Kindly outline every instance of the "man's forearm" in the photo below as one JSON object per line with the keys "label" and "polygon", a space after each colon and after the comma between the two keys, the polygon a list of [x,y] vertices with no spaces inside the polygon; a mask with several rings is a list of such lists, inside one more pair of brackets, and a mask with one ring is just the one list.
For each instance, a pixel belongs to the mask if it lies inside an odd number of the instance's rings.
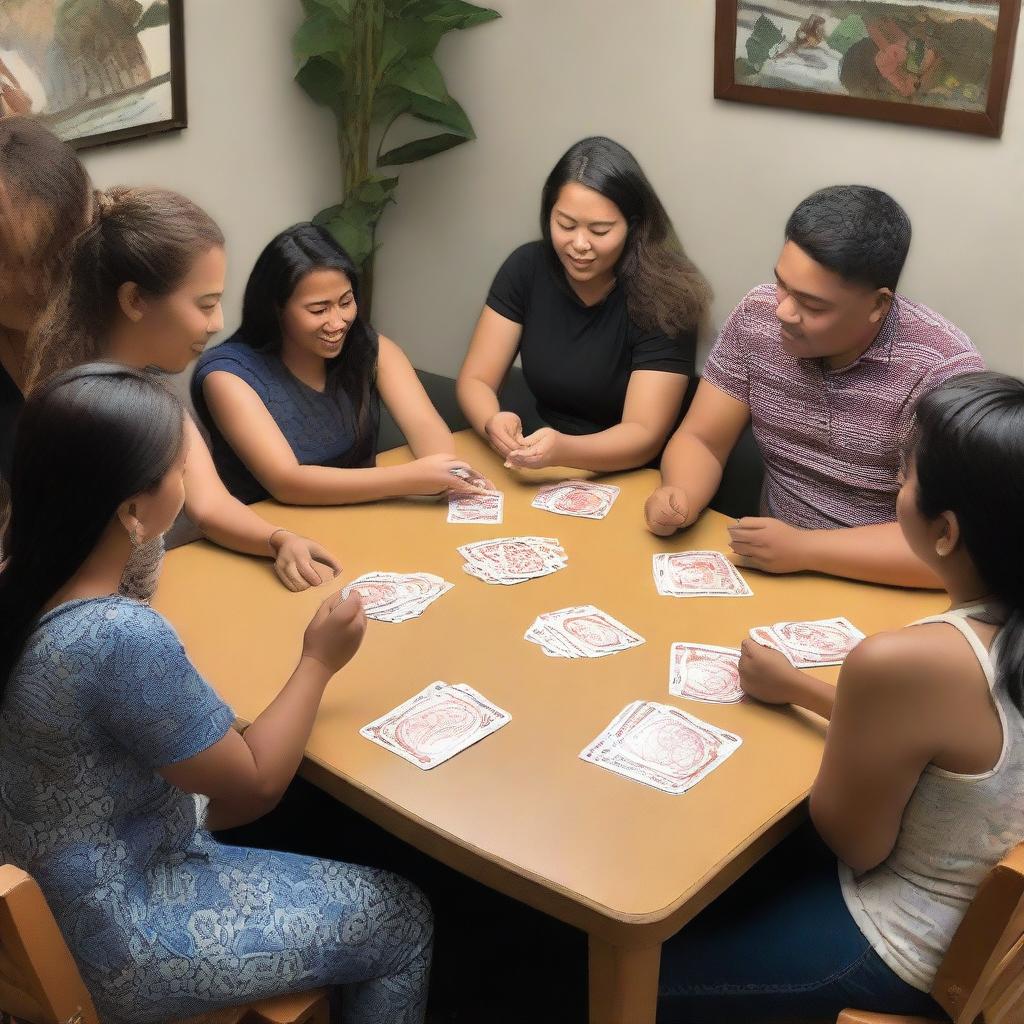
{"label": "man's forearm", "polygon": [[700,439],[684,430],[678,430],[666,448],[661,463],[662,485],[680,487],[685,492],[688,504],[685,526],[692,525],[704,510],[715,494],[721,482],[723,467],[716,457]]}
{"label": "man's forearm", "polygon": [[868,526],[830,530],[811,530],[806,533],[806,569],[835,576],[895,586],[935,589],[942,589],[942,582],[910,549],[896,522]]}

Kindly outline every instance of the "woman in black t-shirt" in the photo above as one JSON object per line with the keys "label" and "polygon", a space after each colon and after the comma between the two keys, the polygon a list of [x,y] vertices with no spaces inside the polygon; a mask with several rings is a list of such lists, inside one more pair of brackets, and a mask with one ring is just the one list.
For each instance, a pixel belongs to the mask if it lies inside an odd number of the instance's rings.
{"label": "woman in black t-shirt", "polygon": [[[664,208],[633,156],[614,141],[597,136],[579,141],[556,163],[543,188],[541,219],[543,240],[522,245],[507,258],[494,280],[456,384],[460,406],[474,428],[512,467],[568,466],[598,471],[616,471],[643,465],[658,455],[676,421],[694,364],[696,329],[711,296],[702,274],[682,252]],[[498,393],[517,354],[543,426],[526,436],[520,415],[500,408]]]}

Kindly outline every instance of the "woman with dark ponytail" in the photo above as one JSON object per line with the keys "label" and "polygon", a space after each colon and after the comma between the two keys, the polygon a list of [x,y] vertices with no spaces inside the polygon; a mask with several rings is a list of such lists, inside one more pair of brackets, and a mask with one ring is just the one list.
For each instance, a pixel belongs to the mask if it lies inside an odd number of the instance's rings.
{"label": "woman with dark ponytail", "polygon": [[331,985],[346,985],[343,1019],[349,1024],[420,1023],[424,1017],[432,933],[431,912],[421,894],[401,878],[382,871],[288,854],[221,846],[209,833],[253,820],[276,804],[296,771],[328,682],[357,652],[367,625],[358,596],[332,595],[321,605],[303,634],[301,658],[278,695],[241,735],[232,728],[234,715],[195,670],[170,625],[149,606],[117,594],[131,552],[168,528],[182,507],[189,437],[181,404],[148,374],[111,364],[91,364],[53,376],[30,395],[18,425],[11,483],[12,508],[0,585],[0,861],[21,866],[38,880],[105,1024],[156,1024],[286,992]]}
{"label": "woman with dark ponytail", "polygon": [[984,371],[951,378],[921,398],[897,507],[899,525],[912,551],[941,579],[950,598],[951,610],[899,630],[871,636],[852,650],[835,687],[795,670],[782,655],[746,640],[739,669],[746,693],[767,703],[793,703],[830,719],[822,763],[811,794],[811,819],[819,835],[797,856],[787,843],[663,948],[659,1023],[756,1024],[767,1021],[832,1021],[844,1007],[944,1019],[945,1015],[929,997],[937,969],[982,879],[1024,836],[1024,501],[1024,381]]}

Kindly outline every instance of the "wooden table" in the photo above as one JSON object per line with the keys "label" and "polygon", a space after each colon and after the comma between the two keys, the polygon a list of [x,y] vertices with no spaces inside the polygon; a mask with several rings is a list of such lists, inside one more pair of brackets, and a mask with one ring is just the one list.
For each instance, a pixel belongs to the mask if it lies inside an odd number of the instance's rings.
{"label": "wooden table", "polygon": [[[943,597],[805,575],[786,578],[745,571],[753,598],[673,599],[656,594],[650,560],[657,551],[710,548],[727,551],[726,518],[710,511],[686,533],[661,541],[644,530],[641,505],[658,480],[650,470],[609,476],[623,490],[607,519],[596,521],[554,515],[529,506],[538,483],[564,478],[564,470],[511,474],[479,439],[467,432],[456,436],[458,451],[506,492],[503,525],[447,525],[444,502],[395,501],[341,508],[267,508],[268,519],[324,542],[345,563],[342,578],[332,589],[369,570],[431,571],[456,584],[419,618],[400,624],[371,622],[358,657],[330,684],[307,748],[302,774],[326,791],[399,837],[472,878],[588,932],[590,953],[590,1021],[594,1024],[649,1024],[654,1020],[661,945],[800,822],[822,750],[823,722],[807,712],[748,704],[719,706],[673,698],[667,691],[670,643],[682,639],[736,647],[753,625],[845,615],[869,635],[941,609]],[[154,605],[172,621],[197,667],[247,722],[266,706],[295,666],[304,627],[326,590],[293,595],[277,584],[268,563],[198,542],[170,553]],[[577,755],[627,703],[637,698],[671,703],[742,736],[743,746],[686,795],[671,796],[583,762]],[[360,736],[358,729],[437,679],[468,683],[513,716],[508,726],[433,770],[423,771]],[[522,635],[538,613],[582,603],[595,604],[647,638],[644,646],[600,659],[549,659]],[[558,537],[569,556],[567,569],[514,586],[490,585],[464,574],[457,546],[476,539],[527,534]],[[381,464],[401,461],[408,453],[401,449],[381,456]]]}

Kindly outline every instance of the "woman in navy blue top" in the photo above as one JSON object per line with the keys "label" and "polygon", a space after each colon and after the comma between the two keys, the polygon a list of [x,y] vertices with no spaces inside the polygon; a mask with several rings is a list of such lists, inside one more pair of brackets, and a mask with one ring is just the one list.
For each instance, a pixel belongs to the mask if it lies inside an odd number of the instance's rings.
{"label": "woman in navy blue top", "polygon": [[[322,505],[354,503],[414,494],[463,493],[475,490],[451,471],[470,468],[455,457],[452,434],[434,408],[406,356],[395,343],[373,330],[359,315],[359,279],[350,259],[326,229],[304,222],[282,232],[269,243],[258,258],[246,287],[241,327],[231,339],[205,353],[197,365],[192,384],[193,403],[211,435],[213,458],[223,480],[233,494],[246,503],[270,497],[289,504]],[[394,467],[375,467],[376,440],[381,398],[403,432],[416,458]]]}

